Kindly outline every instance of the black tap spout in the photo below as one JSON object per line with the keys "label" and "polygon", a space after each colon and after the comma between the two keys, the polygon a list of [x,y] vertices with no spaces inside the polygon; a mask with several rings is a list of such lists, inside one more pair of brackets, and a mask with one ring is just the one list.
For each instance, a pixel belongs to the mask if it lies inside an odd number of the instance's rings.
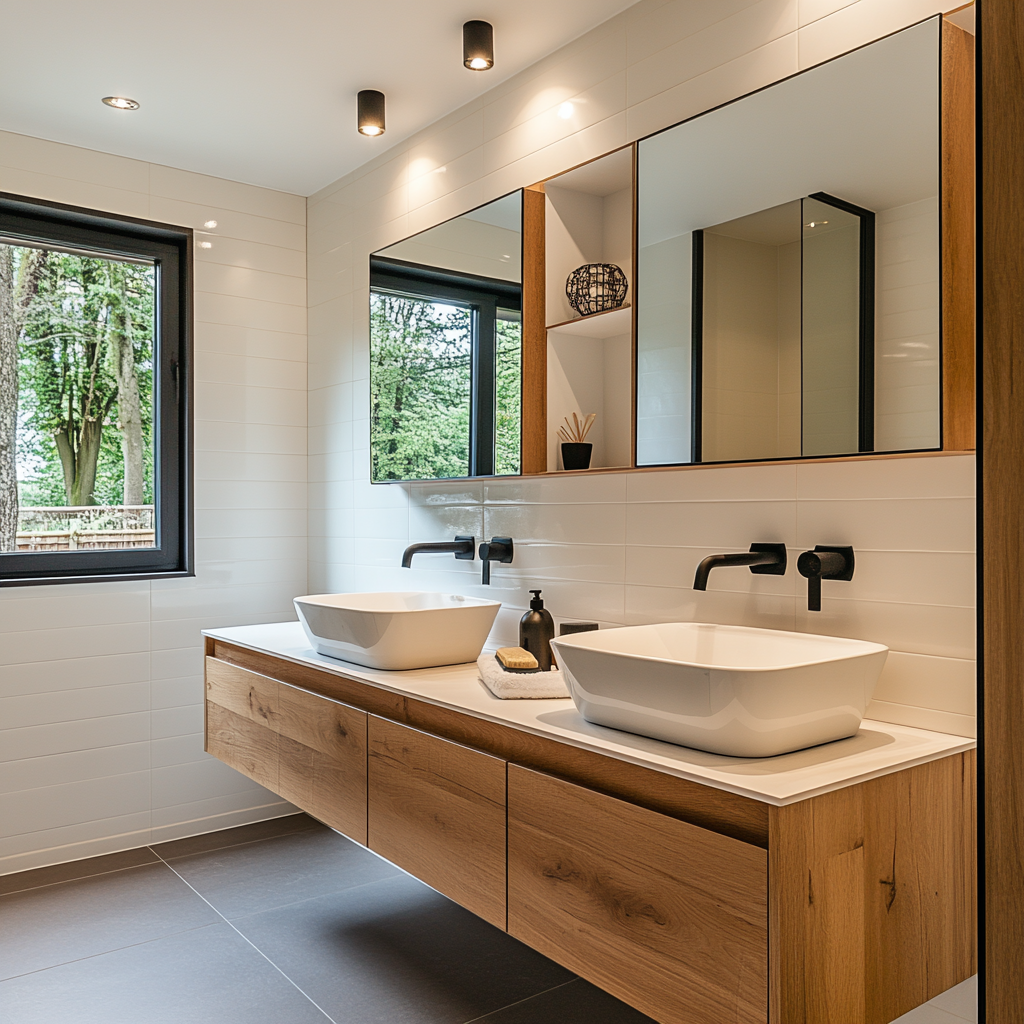
{"label": "black tap spout", "polygon": [[402,560],[402,568],[412,568],[412,559],[415,554],[424,552],[439,553],[454,553],[456,559],[465,560],[474,560],[475,537],[469,536],[458,536],[451,542],[421,542],[410,545],[405,549]]}
{"label": "black tap spout", "polygon": [[715,554],[708,556],[702,560],[697,568],[693,585],[694,590],[706,591],[708,578],[712,569],[725,566],[747,566],[753,574],[785,575],[787,560],[786,545],[779,543],[753,543],[748,552]]}

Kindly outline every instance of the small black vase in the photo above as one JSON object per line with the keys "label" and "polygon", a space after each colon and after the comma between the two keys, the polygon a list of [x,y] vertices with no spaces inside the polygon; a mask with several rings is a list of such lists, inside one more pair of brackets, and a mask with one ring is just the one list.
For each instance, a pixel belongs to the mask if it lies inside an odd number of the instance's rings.
{"label": "small black vase", "polygon": [[563,467],[566,470],[585,470],[590,468],[593,444],[589,442],[562,442],[561,447]]}

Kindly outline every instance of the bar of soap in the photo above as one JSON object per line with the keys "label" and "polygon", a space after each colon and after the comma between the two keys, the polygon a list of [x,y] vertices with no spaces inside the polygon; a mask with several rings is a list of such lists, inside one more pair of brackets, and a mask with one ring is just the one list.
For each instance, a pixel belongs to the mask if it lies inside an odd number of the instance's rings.
{"label": "bar of soap", "polygon": [[498,662],[506,671],[515,672],[536,672],[540,670],[539,663],[533,654],[520,647],[507,647],[496,650],[496,658]]}

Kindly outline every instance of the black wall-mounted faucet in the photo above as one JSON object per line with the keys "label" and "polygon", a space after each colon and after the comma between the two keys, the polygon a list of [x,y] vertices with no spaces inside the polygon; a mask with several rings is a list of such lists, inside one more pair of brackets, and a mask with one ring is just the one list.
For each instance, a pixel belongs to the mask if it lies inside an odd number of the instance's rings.
{"label": "black wall-mounted faucet", "polygon": [[490,562],[495,561],[508,564],[512,562],[514,551],[512,538],[503,538],[493,537],[490,542],[481,543],[479,547],[479,557],[483,560],[482,575],[482,585],[490,585]]}
{"label": "black wall-mounted faucet", "polygon": [[822,579],[850,581],[854,572],[854,550],[852,546],[816,545],[813,551],[805,551],[798,557],[797,568],[800,574],[808,579],[808,611],[821,611],[821,583]]}
{"label": "black wall-mounted faucet", "polygon": [[758,543],[751,544],[749,551],[744,553],[713,554],[703,559],[697,568],[692,589],[703,591],[707,589],[708,578],[712,569],[725,566],[747,566],[753,574],[785,575],[787,566],[787,551],[785,543]]}
{"label": "black wall-mounted faucet", "polygon": [[463,560],[474,560],[475,537],[469,536],[456,536],[453,542],[426,542],[414,543],[405,549],[402,560],[402,567],[412,568],[412,559],[415,554],[427,552],[436,553],[454,553],[456,559]]}

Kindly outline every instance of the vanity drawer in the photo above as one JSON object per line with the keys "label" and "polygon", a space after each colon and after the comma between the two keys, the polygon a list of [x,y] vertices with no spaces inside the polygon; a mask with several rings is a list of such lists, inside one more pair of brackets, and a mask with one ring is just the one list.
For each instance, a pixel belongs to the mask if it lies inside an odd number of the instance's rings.
{"label": "vanity drawer", "polygon": [[664,1024],[764,1024],[768,1007],[767,852],[763,849],[510,763],[508,767],[508,932],[544,954]]}
{"label": "vanity drawer", "polygon": [[506,761],[378,717],[369,716],[368,799],[368,847],[502,930],[506,927]]}
{"label": "vanity drawer", "polygon": [[356,842],[366,844],[367,715],[360,710],[212,657],[206,657],[207,751]]}

